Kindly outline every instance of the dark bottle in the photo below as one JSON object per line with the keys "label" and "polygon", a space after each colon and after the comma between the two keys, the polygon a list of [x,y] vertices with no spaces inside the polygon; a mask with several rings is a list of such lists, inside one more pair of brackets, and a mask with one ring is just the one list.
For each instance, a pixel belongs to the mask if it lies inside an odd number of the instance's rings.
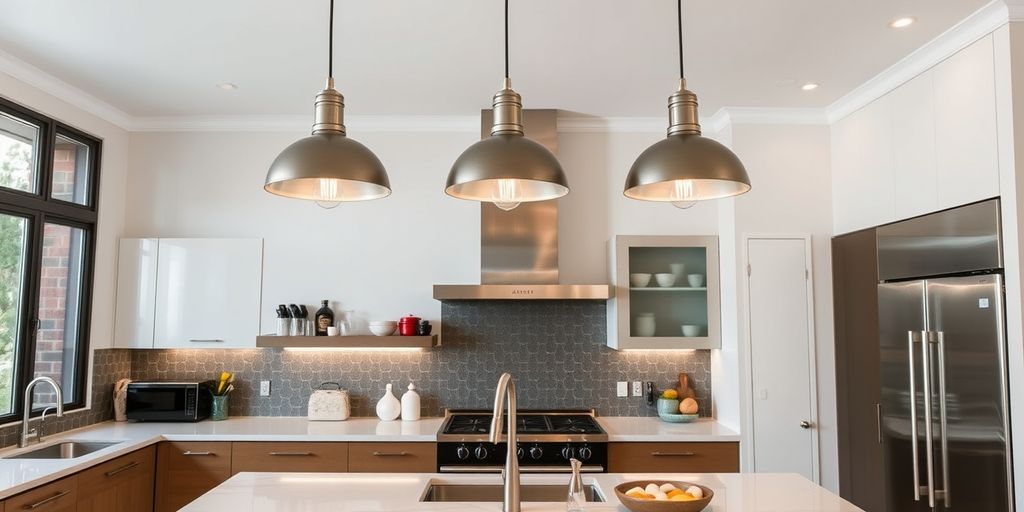
{"label": "dark bottle", "polygon": [[322,307],[315,313],[315,336],[327,336],[329,327],[334,325],[334,314],[328,306],[328,300],[321,300]]}

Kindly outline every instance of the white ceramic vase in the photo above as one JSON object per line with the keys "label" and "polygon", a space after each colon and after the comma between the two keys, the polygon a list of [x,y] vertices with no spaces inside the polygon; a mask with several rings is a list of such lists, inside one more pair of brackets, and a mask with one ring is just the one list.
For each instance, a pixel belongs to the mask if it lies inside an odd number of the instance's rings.
{"label": "white ceramic vase", "polygon": [[419,394],[415,391],[416,387],[413,383],[409,383],[407,392],[402,395],[401,402],[401,419],[404,421],[416,421],[420,419],[421,409],[421,402]]}
{"label": "white ceramic vase", "polygon": [[386,384],[386,391],[384,395],[378,402],[376,406],[376,412],[379,418],[383,421],[392,421],[397,419],[401,413],[401,404],[392,392],[392,384]]}

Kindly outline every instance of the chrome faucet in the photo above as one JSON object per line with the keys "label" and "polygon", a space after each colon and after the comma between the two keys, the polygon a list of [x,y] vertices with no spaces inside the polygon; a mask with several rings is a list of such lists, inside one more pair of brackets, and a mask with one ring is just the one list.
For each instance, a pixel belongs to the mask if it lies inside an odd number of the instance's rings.
{"label": "chrome faucet", "polygon": [[503,503],[502,512],[521,512],[520,495],[520,474],[517,455],[516,412],[516,391],[512,375],[504,372],[499,379],[496,390],[490,434],[490,442],[495,444],[499,443],[501,438],[504,406],[503,399],[507,399],[508,418],[506,439],[507,445],[505,467],[502,474],[504,484]]}
{"label": "chrome faucet", "polygon": [[46,376],[41,376],[32,380],[26,387],[24,395],[23,408],[24,408],[21,434],[19,440],[18,446],[22,448],[27,447],[33,434],[41,441],[42,417],[38,429],[29,430],[29,422],[32,405],[33,392],[36,385],[40,383],[47,383],[55,390],[56,400],[56,409],[55,416],[59,417],[63,416],[63,403],[62,390],[59,384],[51,378]]}

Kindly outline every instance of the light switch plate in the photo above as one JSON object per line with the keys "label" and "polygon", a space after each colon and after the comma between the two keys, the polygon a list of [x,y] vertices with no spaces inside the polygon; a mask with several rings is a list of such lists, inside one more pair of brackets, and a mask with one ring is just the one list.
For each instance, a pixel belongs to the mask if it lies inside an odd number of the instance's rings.
{"label": "light switch plate", "polygon": [[269,397],[271,394],[271,380],[260,380],[259,397]]}
{"label": "light switch plate", "polygon": [[642,385],[642,381],[633,381],[632,386],[632,396],[639,397],[643,395]]}
{"label": "light switch plate", "polygon": [[629,397],[628,387],[628,383],[625,381],[618,381],[617,384],[617,397]]}

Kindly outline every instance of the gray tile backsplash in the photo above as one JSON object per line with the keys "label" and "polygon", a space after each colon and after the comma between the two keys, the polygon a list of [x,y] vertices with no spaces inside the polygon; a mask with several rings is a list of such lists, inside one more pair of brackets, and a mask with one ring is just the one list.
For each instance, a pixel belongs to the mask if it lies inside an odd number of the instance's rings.
{"label": "gray tile backsplash", "polygon": [[[671,352],[644,351],[618,352],[606,347],[605,303],[596,301],[455,301],[442,304],[442,347],[424,352],[335,352],[264,349],[139,350],[131,351],[132,379],[208,379],[225,369],[236,373],[236,389],[229,405],[232,415],[303,416],[311,388],[323,382],[338,382],[350,391],[354,416],[371,416],[386,383],[392,383],[399,397],[410,380],[415,382],[421,395],[425,415],[442,415],[444,408],[490,408],[497,377],[506,370],[516,376],[520,408],[594,408],[603,416],[640,416],[656,414],[641,397],[616,398],[616,381],[653,380],[658,388],[674,385],[679,372],[688,372],[704,415],[710,415],[711,380],[709,351]],[[258,380],[272,380],[272,396],[258,397]]]}

